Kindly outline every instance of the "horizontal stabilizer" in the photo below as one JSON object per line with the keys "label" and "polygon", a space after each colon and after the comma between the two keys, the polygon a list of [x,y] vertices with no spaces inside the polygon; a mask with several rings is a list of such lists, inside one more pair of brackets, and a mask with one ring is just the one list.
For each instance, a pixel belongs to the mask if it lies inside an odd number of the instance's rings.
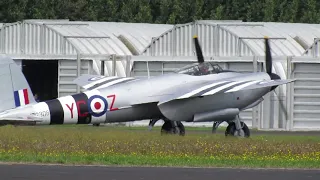
{"label": "horizontal stabilizer", "polygon": [[36,125],[37,123],[41,123],[41,121],[35,120],[26,120],[13,118],[11,119],[1,119],[0,117],[0,125]]}
{"label": "horizontal stabilizer", "polygon": [[129,77],[125,77],[109,76],[109,77],[98,75],[82,75],[74,80],[73,82],[85,89],[87,90],[91,90],[95,89],[108,87],[113,85],[128,82],[134,80],[135,80],[135,78]]}
{"label": "horizontal stabilizer", "polygon": [[38,122],[43,122],[43,121],[42,117],[35,115],[37,114],[31,113],[33,109],[33,105],[29,104],[27,105],[18,107],[18,108],[7,110],[3,112],[0,113],[0,125],[5,125],[9,124],[14,125],[19,125],[23,124],[28,125],[33,125],[37,123]]}
{"label": "horizontal stabilizer", "polygon": [[29,119],[17,118],[0,118],[0,121],[14,121],[29,122],[42,122],[42,120]]}

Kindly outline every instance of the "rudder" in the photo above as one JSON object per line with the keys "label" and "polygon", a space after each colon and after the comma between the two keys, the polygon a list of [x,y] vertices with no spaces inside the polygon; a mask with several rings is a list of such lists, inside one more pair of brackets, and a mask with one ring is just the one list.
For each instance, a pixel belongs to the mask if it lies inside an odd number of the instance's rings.
{"label": "rudder", "polygon": [[35,101],[33,97],[33,94],[27,81],[19,66],[10,58],[5,56],[0,56],[0,108],[0,112],[7,110],[30,104],[35,103]]}

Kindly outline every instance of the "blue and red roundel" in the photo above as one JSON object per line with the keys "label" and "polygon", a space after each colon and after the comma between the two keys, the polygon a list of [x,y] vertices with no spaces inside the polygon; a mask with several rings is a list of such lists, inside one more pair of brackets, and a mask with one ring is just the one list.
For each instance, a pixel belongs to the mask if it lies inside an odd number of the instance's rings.
{"label": "blue and red roundel", "polygon": [[106,99],[99,95],[93,95],[95,96],[91,96],[88,100],[88,110],[91,115],[95,117],[98,117],[104,115],[107,111],[108,107],[108,103]]}

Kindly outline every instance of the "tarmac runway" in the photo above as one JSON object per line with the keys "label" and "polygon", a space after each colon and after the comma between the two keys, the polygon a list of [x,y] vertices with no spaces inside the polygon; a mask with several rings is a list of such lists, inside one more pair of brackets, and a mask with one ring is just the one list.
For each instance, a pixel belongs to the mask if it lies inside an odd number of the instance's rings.
{"label": "tarmac runway", "polygon": [[197,179],[202,180],[212,179],[219,180],[217,179],[226,180],[230,179],[245,180],[290,180],[320,180],[320,170],[287,170],[277,169],[273,170],[261,169],[240,169],[218,168],[176,168],[154,167],[114,167],[92,166],[70,166],[48,165],[8,165],[2,164],[0,167],[0,178],[4,180],[18,179],[29,180],[98,180],[163,180],[163,179],[167,180],[171,179],[178,180],[193,180]]}

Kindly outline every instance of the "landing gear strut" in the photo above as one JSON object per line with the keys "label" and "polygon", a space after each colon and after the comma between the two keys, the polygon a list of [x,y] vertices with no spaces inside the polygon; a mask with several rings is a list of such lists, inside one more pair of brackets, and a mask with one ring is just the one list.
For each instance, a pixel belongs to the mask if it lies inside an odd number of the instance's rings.
{"label": "landing gear strut", "polygon": [[213,122],[212,133],[216,133],[216,131],[220,124],[224,122],[225,121],[215,121],[214,124]]}
{"label": "landing gear strut", "polygon": [[239,115],[237,115],[233,122],[230,122],[226,129],[225,134],[225,136],[231,136],[246,137],[250,137],[250,131],[246,124],[240,120],[240,119]]}
{"label": "landing gear strut", "polygon": [[153,127],[158,120],[161,120],[158,118],[154,119],[151,119],[149,123],[149,131],[151,131]]}

